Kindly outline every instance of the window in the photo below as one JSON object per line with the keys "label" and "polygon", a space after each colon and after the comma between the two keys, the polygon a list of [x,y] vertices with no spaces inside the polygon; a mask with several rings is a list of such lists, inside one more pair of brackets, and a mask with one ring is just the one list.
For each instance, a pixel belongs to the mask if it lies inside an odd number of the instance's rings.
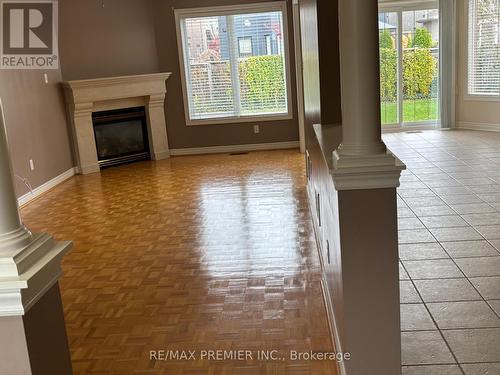
{"label": "window", "polygon": [[206,39],[208,43],[211,43],[214,39],[214,37],[211,30],[207,30],[205,31],[206,35]]}
{"label": "window", "polygon": [[483,0],[469,0],[469,27],[468,31],[469,45],[468,68],[468,94],[472,95],[491,96],[500,96],[500,64],[499,33],[500,21],[499,17],[500,7],[499,1]]}
{"label": "window", "polygon": [[253,53],[252,41],[252,37],[240,37],[239,39],[238,37],[239,52],[239,56],[242,57],[251,56]]}
{"label": "window", "polygon": [[425,125],[434,126],[438,124],[440,113],[440,99],[439,82],[440,78],[439,63],[440,53],[439,38],[440,21],[438,9],[432,4],[425,3],[420,6],[402,7],[398,9],[390,8],[379,13],[379,34],[381,105],[382,123],[387,126],[398,126]]}
{"label": "window", "polygon": [[286,14],[286,2],[273,2],[271,3],[176,10],[176,14],[186,113],[186,120],[188,125],[238,122],[242,121],[269,120],[291,118],[288,56]]}
{"label": "window", "polygon": [[266,51],[267,55],[272,55],[272,39],[270,35],[266,35],[265,37],[266,43]]}

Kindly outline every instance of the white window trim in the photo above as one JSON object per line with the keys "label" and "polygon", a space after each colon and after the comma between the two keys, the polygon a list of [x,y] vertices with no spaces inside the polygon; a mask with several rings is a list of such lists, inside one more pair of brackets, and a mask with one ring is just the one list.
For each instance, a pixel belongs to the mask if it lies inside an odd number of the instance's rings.
{"label": "white window trim", "polygon": [[[240,56],[243,55],[253,55],[253,40],[252,36],[247,36],[243,37],[239,37],[237,38],[238,46],[238,52]],[[250,51],[248,52],[242,52],[242,42],[246,42],[249,41],[250,43]]]}
{"label": "white window trim", "polygon": [[409,11],[413,11],[424,10],[433,7],[438,8],[438,1],[434,0],[423,0],[407,1],[409,0],[401,1],[379,0],[379,12],[392,12]]}
{"label": "white window trim", "polygon": [[[176,25],[178,49],[185,116],[186,125],[190,126],[224,124],[235,124],[249,122],[280,121],[293,119],[290,61],[290,55],[289,36],[287,4],[286,1],[273,1],[273,2],[211,7],[176,9],[174,11]],[[283,114],[275,114],[253,115],[222,117],[203,119],[190,119],[188,91],[186,77],[187,72],[185,64],[187,51],[185,50],[183,41],[185,29],[183,31],[181,20],[185,18],[207,17],[214,16],[225,16],[239,14],[248,14],[262,12],[272,12],[275,11],[281,11],[283,20],[285,75],[285,84],[287,96],[287,106],[288,112]]]}
{"label": "white window trim", "polygon": [[466,101],[481,101],[500,102],[500,90],[498,94],[489,95],[481,94],[473,94],[469,92],[469,60],[471,57],[471,39],[469,31],[470,31],[470,2],[476,0],[469,0],[465,1],[465,8],[463,14],[462,24],[465,25],[465,34],[467,45],[466,47],[465,72],[463,80],[464,89],[463,98]]}

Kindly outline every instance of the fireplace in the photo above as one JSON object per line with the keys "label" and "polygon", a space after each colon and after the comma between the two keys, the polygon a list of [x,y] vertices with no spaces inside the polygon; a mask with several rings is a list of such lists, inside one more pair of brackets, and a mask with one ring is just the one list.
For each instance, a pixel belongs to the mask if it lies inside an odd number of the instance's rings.
{"label": "fireplace", "polygon": [[150,159],[157,161],[169,158],[170,154],[169,150],[165,112],[166,81],[172,73],[154,73],[156,74],[135,75],[81,80],[64,82],[63,84],[71,126],[72,138],[74,143],[75,159],[78,169],[78,173],[87,174],[99,172],[101,168],[99,161],[92,115],[100,112],[120,109],[141,107],[145,110],[147,121],[147,132],[142,128],[143,134],[147,134],[147,138],[150,147],[145,147],[145,152],[149,152]]}
{"label": "fireplace", "polygon": [[99,168],[104,168],[116,165],[142,160],[149,160],[150,156],[147,125],[145,107],[130,108],[97,112],[93,112],[92,116]]}

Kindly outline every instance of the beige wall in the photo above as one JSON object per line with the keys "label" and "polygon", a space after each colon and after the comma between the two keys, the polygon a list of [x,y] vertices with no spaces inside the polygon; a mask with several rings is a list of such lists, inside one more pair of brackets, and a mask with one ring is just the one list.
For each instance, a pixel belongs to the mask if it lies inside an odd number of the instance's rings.
{"label": "beige wall", "polygon": [[473,99],[466,99],[467,89],[466,83],[467,73],[467,62],[468,46],[467,29],[468,25],[467,14],[467,8],[468,0],[457,0],[457,10],[458,56],[457,79],[457,93],[456,112],[457,126],[463,126],[472,127],[484,125],[493,125],[500,131],[500,101],[493,101]]}
{"label": "beige wall", "polygon": [[[0,93],[4,106],[12,161],[15,174],[28,180],[34,189],[73,167],[73,162],[64,101],[60,84],[63,79],[74,79],[157,72],[158,65],[151,0],[104,0],[104,9],[101,0],[61,0],[59,4],[59,43],[62,69],[45,71],[36,70],[12,71],[0,70]],[[19,196],[28,192],[27,187],[16,177],[16,189]],[[34,161],[35,170],[31,171],[29,165],[30,158]],[[45,84],[43,73],[48,73],[49,83]]]}
{"label": "beige wall", "polygon": [[153,16],[152,0],[61,0],[59,9],[60,29],[59,41],[63,76],[65,80],[93,78],[158,72],[158,57],[156,47]]}
{"label": "beige wall", "polygon": [[[14,172],[18,176],[28,179],[34,189],[73,167],[73,162],[68,133],[64,102],[60,86],[61,76],[60,70],[43,71],[33,70],[18,71],[10,70],[0,70],[0,96],[3,102],[9,143]],[[26,194],[28,190],[25,185],[16,178],[16,188],[18,195]],[[30,159],[34,160],[35,170],[31,172],[29,164]],[[45,84],[44,73],[48,75],[49,83]]]}
{"label": "beige wall", "polygon": [[[167,115],[170,148],[184,148],[253,143],[298,141],[295,74],[291,73],[294,119],[285,121],[261,122],[260,134],[253,134],[253,123],[233,124],[187,127],[185,123],[175,25],[172,7],[193,7],[247,3],[243,0],[214,0],[210,2],[198,0],[62,0],[59,3],[59,45],[61,61],[61,70],[47,71],[49,83],[45,84],[43,75],[46,71],[0,71],[0,95],[4,103],[10,145],[15,175],[28,179],[34,189],[73,167],[73,162],[63,97],[60,86],[60,81],[78,79],[172,71],[174,75],[168,80]],[[294,71],[292,11],[289,7],[289,24],[291,55],[291,71]],[[16,185],[19,196],[29,191],[17,178]],[[34,159],[35,170],[31,171],[29,167],[29,159]]]}
{"label": "beige wall", "polygon": [[[293,31],[291,1],[288,2],[289,35],[291,51],[290,62],[291,60],[292,84],[291,91],[293,99],[294,118],[291,120],[215,125],[186,126],[182,93],[181,78],[174,13],[173,9],[180,8],[242,4],[249,2],[242,0],[155,0],[156,34],[160,65],[160,71],[169,71],[173,73],[172,77],[168,80],[168,86],[166,113],[169,140],[171,149],[199,147],[244,144],[296,141],[299,139],[298,126],[296,110],[296,86],[293,72],[295,72],[293,50]],[[252,127],[256,124],[260,124],[260,133],[255,135]]]}

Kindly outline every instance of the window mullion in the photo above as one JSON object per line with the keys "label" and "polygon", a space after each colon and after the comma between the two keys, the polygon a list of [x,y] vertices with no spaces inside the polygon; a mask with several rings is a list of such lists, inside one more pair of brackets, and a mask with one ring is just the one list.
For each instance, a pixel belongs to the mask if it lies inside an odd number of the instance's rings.
{"label": "window mullion", "polygon": [[397,101],[398,121],[398,125],[402,126],[404,122],[404,86],[403,63],[404,52],[403,45],[403,18],[401,10],[397,12],[398,17],[397,24],[397,83]]}
{"label": "window mullion", "polygon": [[234,111],[236,116],[241,116],[241,97],[240,88],[239,65],[239,61],[237,39],[235,35],[234,28],[234,16],[230,14],[227,18],[227,31],[229,43],[230,64],[231,68],[231,77],[232,87],[233,101]]}
{"label": "window mullion", "polygon": [[[500,60],[499,55],[499,38],[500,40],[498,33],[499,33],[500,13],[500,6],[498,1],[496,5],[497,7],[496,11],[497,9],[496,28],[496,56],[496,66],[495,66],[498,75],[499,69]],[[497,91],[496,95],[500,97],[500,77],[497,77],[497,84],[499,84],[497,87]]]}
{"label": "window mullion", "polygon": [[[189,109],[190,116],[192,116],[192,104],[193,100],[192,99],[193,95],[192,82],[192,76],[191,72],[189,56],[185,51],[188,51],[189,49],[187,41],[187,38],[182,38],[183,50],[183,56],[185,67],[185,73],[187,77],[186,83],[186,87],[188,91],[187,97],[190,104]],[[181,31],[183,35],[186,35],[186,24],[184,19],[181,23]]]}

